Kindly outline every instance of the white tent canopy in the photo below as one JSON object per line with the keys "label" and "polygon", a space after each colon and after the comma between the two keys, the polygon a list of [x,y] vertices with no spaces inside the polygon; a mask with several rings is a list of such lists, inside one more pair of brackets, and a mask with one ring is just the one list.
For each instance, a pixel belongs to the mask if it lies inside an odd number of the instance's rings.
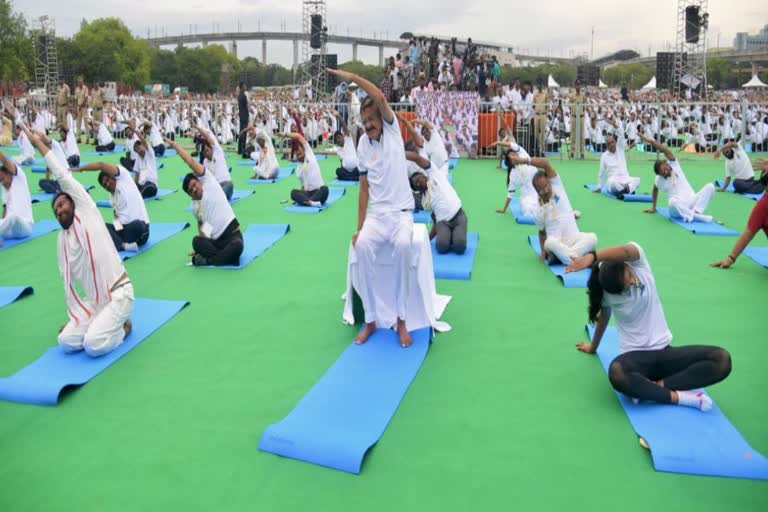
{"label": "white tent canopy", "polygon": [[555,80],[551,74],[548,76],[547,83],[547,87],[550,88],[557,88],[560,86],[559,85]]}
{"label": "white tent canopy", "polygon": [[607,88],[608,86],[600,79],[599,78],[599,83],[598,87],[601,88]]}
{"label": "white tent canopy", "polygon": [[752,77],[748,82],[742,85],[743,88],[749,88],[768,87],[768,85],[761,81],[757,75],[756,74],[752,76]]}
{"label": "white tent canopy", "polygon": [[644,86],[643,85],[642,89],[656,89],[657,85],[656,78],[654,75],[651,80]]}

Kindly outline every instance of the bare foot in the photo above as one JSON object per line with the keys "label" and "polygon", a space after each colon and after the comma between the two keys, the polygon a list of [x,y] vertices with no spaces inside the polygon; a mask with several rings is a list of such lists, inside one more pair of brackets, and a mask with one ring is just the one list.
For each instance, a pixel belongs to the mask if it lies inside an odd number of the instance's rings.
{"label": "bare foot", "polygon": [[132,323],[130,319],[124,323],[124,324],[125,337],[128,337],[132,330]]}
{"label": "bare foot", "polygon": [[398,319],[397,324],[397,332],[399,336],[400,340],[401,347],[405,348],[409,347],[412,343],[412,339],[406,327],[405,321]]}
{"label": "bare foot", "polygon": [[354,339],[355,343],[359,345],[364,344],[367,340],[371,334],[375,332],[377,328],[375,322],[370,322],[372,323],[367,323],[364,327],[357,335]]}

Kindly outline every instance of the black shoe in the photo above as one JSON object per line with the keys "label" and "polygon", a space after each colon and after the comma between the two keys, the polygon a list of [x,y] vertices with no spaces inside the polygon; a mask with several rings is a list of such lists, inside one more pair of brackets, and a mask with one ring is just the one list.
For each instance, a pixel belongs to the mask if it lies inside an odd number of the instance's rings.
{"label": "black shoe", "polygon": [[207,258],[199,254],[195,254],[192,258],[192,262],[193,266],[208,266],[209,262]]}

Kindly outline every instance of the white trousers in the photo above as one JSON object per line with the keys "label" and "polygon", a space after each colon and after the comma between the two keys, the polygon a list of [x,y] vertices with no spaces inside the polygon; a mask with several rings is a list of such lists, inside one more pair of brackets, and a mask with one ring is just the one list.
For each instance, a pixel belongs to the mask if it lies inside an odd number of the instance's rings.
{"label": "white trousers", "polygon": [[614,194],[623,193],[627,186],[629,189],[629,193],[633,193],[640,185],[640,178],[627,176],[616,176],[607,178],[606,183],[607,192]]}
{"label": "white trousers", "polygon": [[29,219],[22,218],[14,214],[8,214],[6,217],[0,220],[0,239],[11,239],[26,238],[32,234],[33,226],[33,222]]}
{"label": "white trousers", "polygon": [[713,184],[709,183],[702,188],[693,198],[684,199],[677,197],[673,197],[669,199],[669,210],[672,217],[680,218],[685,222],[691,222],[695,221],[704,222],[712,222],[712,216],[703,214],[715,193],[715,189]]}
{"label": "white trousers", "polygon": [[376,304],[377,300],[376,291],[373,286],[375,271],[375,256],[380,246],[386,243],[390,243],[393,250],[393,258],[395,266],[394,279],[397,317],[405,321],[407,313],[407,306],[409,275],[410,268],[409,261],[410,250],[413,233],[413,215],[411,211],[392,214],[368,214],[354,246],[357,256],[362,280],[357,287],[364,309],[366,323],[374,322],[376,317]]}
{"label": "white trousers", "polygon": [[77,325],[70,321],[58,336],[58,341],[61,347],[67,352],[73,352],[84,350],[90,356],[96,357],[109,353],[120,345],[124,339],[124,324],[129,318],[132,311],[134,296],[132,284],[128,283],[112,292],[112,300],[88,320]]}
{"label": "white trousers", "polygon": [[277,166],[270,166],[268,160],[258,163],[253,169],[255,174],[262,179],[275,179],[278,177],[279,167]]}
{"label": "white trousers", "polygon": [[522,195],[521,193],[520,200],[521,211],[524,216],[531,217],[535,217],[540,207],[538,199],[538,196],[532,195]]}
{"label": "white trousers", "polygon": [[544,250],[556,256],[562,263],[566,265],[570,264],[573,259],[586,254],[595,249],[597,242],[597,234],[580,232],[569,238],[559,238],[547,237],[544,244]]}

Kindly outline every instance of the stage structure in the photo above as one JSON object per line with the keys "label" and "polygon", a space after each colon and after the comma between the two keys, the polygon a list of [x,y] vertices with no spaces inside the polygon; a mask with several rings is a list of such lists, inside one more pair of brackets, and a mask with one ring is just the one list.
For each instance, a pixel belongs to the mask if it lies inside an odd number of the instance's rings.
{"label": "stage structure", "polygon": [[32,39],[34,60],[35,86],[38,91],[44,90],[48,98],[53,98],[56,94],[59,75],[56,45],[55,26],[55,21],[47,16],[43,16],[37,19],[38,25],[32,32]]}
{"label": "stage structure", "polygon": [[696,90],[701,98],[706,97],[707,91],[706,56],[706,47],[708,23],[708,0],[678,0],[677,27],[677,39],[671,92],[684,96],[686,89]]}
{"label": "stage structure", "polygon": [[313,96],[317,98],[326,91],[327,76],[326,69],[327,65],[326,58],[327,26],[326,21],[326,0],[304,0],[302,4],[302,24],[304,33],[309,34],[309,39],[302,40],[302,63],[303,77],[302,82],[311,84]]}

